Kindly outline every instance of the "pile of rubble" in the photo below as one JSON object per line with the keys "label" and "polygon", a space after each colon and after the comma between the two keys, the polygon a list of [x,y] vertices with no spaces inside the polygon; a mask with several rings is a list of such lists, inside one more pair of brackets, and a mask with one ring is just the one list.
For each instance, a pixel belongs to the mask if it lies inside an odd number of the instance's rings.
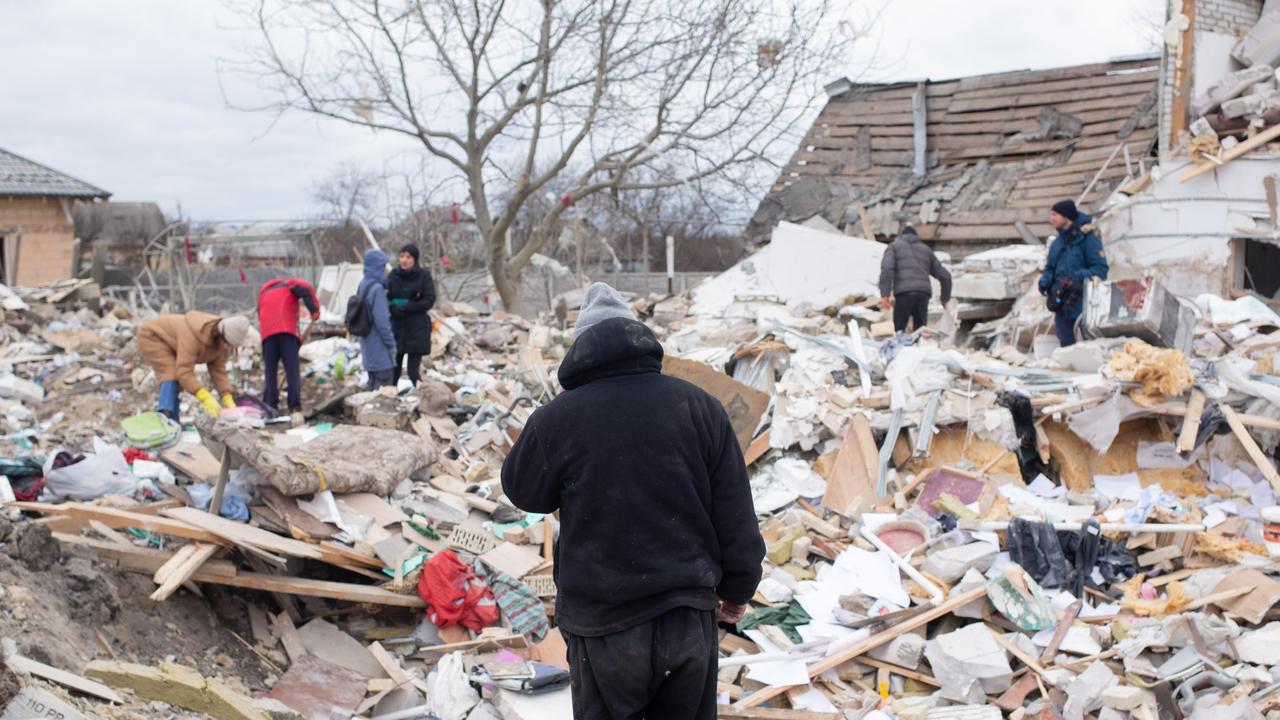
{"label": "pile of rubble", "polygon": [[[1280,599],[1276,448],[1280,436],[1279,317],[1257,299],[1173,298],[1153,279],[1094,285],[1088,289],[1083,343],[1058,349],[1033,284],[1044,248],[1014,247],[972,256],[955,267],[956,308],[934,307],[932,327],[894,336],[874,288],[882,245],[784,222],[769,246],[687,295],[633,300],[668,350],[662,371],[700,385],[724,404],[739,436],[768,550],[762,582],[746,618],[721,634],[721,717],[950,719],[960,717],[1259,717],[1280,712]],[[555,626],[554,517],[520,512],[502,494],[498,471],[532,410],[561,392],[554,370],[569,346],[579,293],[560,298],[555,316],[536,321],[441,303],[429,368],[418,388],[363,392],[357,345],[336,334],[303,345],[308,425],[293,428],[250,413],[215,419],[193,414],[180,431],[142,448],[120,423],[150,404],[155,386],[127,343],[136,323],[125,307],[101,303],[85,285],[64,298],[4,292],[6,347],[0,363],[13,534],[7,549],[21,559],[41,536],[63,552],[150,577],[152,601],[166,605],[216,590],[242,602],[237,637],[247,660],[224,667],[101,652],[83,667],[58,667],[21,646],[7,649],[8,666],[26,686],[82,714],[157,703],[218,717],[569,718],[564,642]],[[258,383],[257,357],[237,357],[233,379],[248,393]],[[68,426],[67,415],[103,396],[102,413]]]}

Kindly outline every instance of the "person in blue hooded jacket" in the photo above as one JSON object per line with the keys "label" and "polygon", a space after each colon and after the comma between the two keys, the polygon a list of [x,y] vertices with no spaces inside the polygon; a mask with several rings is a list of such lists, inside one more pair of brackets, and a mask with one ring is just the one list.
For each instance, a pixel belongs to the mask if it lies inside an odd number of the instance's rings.
{"label": "person in blue hooded jacket", "polygon": [[393,374],[396,345],[391,323],[386,285],[386,269],[389,259],[388,255],[381,250],[371,249],[365,252],[363,258],[363,277],[356,292],[363,298],[366,309],[370,316],[371,332],[360,339],[363,366],[369,377],[368,389],[372,390],[394,384]]}
{"label": "person in blue hooded jacket", "polygon": [[1109,268],[1101,240],[1093,228],[1091,215],[1079,211],[1072,200],[1066,199],[1053,204],[1049,216],[1050,225],[1058,232],[1051,244],[1045,268],[1039,281],[1039,292],[1047,298],[1047,307],[1055,314],[1055,332],[1063,348],[1075,343],[1075,323],[1083,311],[1084,289],[1092,277],[1106,280]]}

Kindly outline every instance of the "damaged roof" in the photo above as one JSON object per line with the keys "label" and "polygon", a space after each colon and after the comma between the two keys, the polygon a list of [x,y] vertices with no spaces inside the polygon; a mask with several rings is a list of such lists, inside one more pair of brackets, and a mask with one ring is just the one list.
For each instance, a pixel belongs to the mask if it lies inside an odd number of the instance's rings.
{"label": "damaged roof", "polygon": [[[922,83],[848,84],[831,97],[748,225],[748,239],[763,240],[779,220],[800,222],[817,214],[859,236],[868,222],[879,237],[893,236],[904,221],[913,223],[923,237],[958,255],[1022,241],[1015,222],[1025,222],[1040,238],[1050,234],[1046,209],[1058,199],[1079,197],[1110,156],[1110,163],[1084,198],[1084,208],[1103,200],[1151,150],[1157,137],[1159,58],[1153,56],[1046,70],[1020,71]],[[926,174],[915,176],[913,95],[924,90],[926,125]]]}
{"label": "damaged roof", "polygon": [[6,150],[0,147],[0,196],[46,196],[84,198],[108,198],[111,193],[53,169]]}

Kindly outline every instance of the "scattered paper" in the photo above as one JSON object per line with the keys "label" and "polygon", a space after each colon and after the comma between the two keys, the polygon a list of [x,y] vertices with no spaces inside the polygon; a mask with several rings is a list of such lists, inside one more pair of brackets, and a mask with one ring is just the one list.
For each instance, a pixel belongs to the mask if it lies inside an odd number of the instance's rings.
{"label": "scattered paper", "polygon": [[1100,475],[1094,477],[1094,490],[1115,502],[1121,500],[1135,502],[1139,500],[1142,492],[1142,486],[1137,473],[1114,476]]}

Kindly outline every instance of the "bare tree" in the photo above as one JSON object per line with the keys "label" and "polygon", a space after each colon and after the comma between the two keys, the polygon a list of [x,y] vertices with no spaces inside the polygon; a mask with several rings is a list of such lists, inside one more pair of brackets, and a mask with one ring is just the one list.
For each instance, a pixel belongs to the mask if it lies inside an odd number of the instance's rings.
{"label": "bare tree", "polygon": [[[848,4],[828,0],[542,0],[538,3],[497,0],[246,0],[263,44],[247,66],[277,99],[269,107],[279,112],[295,109],[364,127],[407,135],[464,180],[476,221],[487,245],[489,271],[506,308],[519,312],[521,272],[554,234],[564,210],[596,194],[685,184],[758,162],[790,149],[797,124],[805,117],[825,75],[845,57],[848,43],[838,15]],[[506,234],[530,198],[550,193],[559,199],[537,219],[526,243],[509,251]],[[637,179],[637,169],[661,167],[664,172]],[[495,190],[511,188],[507,203],[495,203]]]}

